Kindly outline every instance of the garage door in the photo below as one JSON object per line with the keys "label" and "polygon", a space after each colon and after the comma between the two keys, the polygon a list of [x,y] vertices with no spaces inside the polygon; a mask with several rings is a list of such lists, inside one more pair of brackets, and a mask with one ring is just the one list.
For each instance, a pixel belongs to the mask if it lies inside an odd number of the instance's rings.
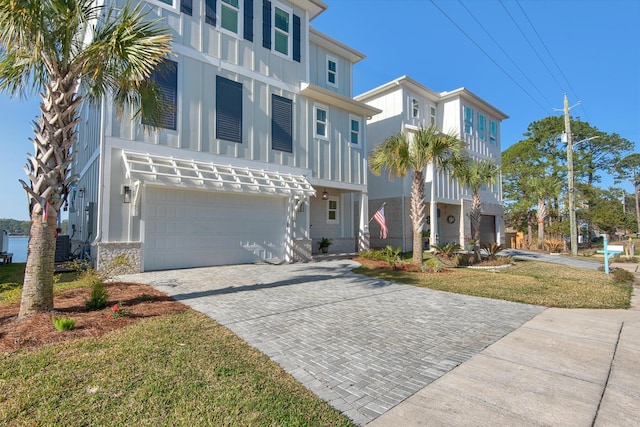
{"label": "garage door", "polygon": [[284,247],[287,197],[245,195],[238,193],[229,193],[167,189],[147,186],[142,207],[142,216],[144,220],[144,271],[179,268],[274,261],[284,259]]}
{"label": "garage door", "polygon": [[486,244],[490,244],[496,242],[496,221],[495,216],[491,215],[482,215],[480,225],[480,239],[481,243]]}

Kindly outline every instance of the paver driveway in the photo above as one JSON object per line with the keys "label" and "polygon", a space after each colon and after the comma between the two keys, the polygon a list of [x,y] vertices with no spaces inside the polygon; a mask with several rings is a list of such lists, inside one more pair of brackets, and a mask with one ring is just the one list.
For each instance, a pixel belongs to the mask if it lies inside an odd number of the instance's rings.
{"label": "paver driveway", "polygon": [[345,260],[328,261],[282,265],[240,265],[154,272],[123,276],[118,279],[149,284],[211,317],[263,352],[314,393],[361,425],[366,424],[543,311],[541,307],[447,293],[387,282],[356,275],[350,271],[358,264]]}

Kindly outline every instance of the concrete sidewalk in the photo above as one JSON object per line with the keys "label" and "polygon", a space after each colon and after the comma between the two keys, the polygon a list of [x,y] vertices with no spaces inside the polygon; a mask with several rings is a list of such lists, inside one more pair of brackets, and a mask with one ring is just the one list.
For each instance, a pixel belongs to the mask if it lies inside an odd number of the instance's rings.
{"label": "concrete sidewalk", "polygon": [[524,426],[640,426],[640,311],[604,310],[548,309],[458,367],[373,421],[368,426],[478,426],[485,425]]}

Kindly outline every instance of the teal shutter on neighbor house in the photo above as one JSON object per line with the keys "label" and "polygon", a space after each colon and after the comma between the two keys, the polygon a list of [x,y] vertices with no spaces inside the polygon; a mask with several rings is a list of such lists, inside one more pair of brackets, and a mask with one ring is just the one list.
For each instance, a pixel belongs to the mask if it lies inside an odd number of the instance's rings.
{"label": "teal shutter on neighbor house", "polygon": [[232,81],[216,75],[216,138],[239,143],[242,143],[242,84],[237,82]]}

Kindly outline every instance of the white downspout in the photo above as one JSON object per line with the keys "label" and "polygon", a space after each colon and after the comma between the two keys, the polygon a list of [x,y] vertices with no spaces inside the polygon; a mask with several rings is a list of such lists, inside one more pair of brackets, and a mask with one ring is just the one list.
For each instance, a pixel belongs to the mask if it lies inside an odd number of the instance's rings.
{"label": "white downspout", "polygon": [[[99,141],[99,157],[98,161],[99,166],[98,171],[98,193],[96,223],[96,236],[93,242],[97,245],[101,239],[102,233],[102,222],[101,222],[103,203],[103,195],[104,187],[103,189],[104,179],[103,175],[104,163],[104,144],[105,136],[104,138],[105,128],[105,97],[103,96],[101,100],[100,132]],[[99,257],[96,258],[96,268],[100,269],[99,261]]]}

